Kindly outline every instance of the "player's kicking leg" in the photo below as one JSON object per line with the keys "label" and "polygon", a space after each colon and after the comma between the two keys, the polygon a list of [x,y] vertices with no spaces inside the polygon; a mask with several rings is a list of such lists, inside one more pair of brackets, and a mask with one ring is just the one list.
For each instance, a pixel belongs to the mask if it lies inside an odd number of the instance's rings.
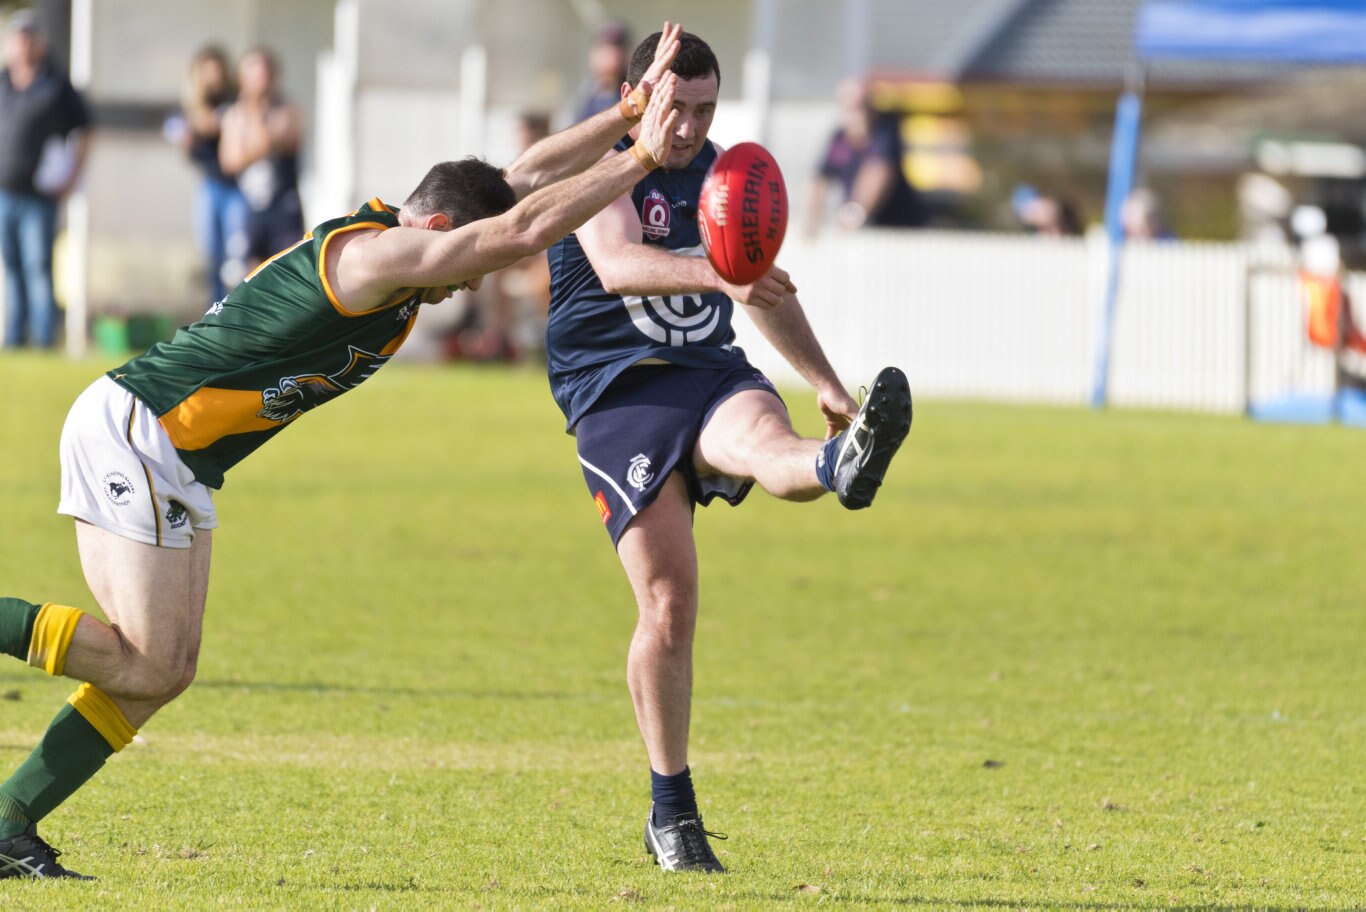
{"label": "player's kicking leg", "polygon": [[701,433],[693,458],[699,473],[754,479],[766,492],[785,500],[802,501],[813,499],[828,491],[836,491],[842,505],[851,510],[869,506],[882,482],[890,462],[911,429],[912,403],[906,376],[894,366],[880,371],[849,428],[828,441],[801,438],[793,429],[785,406],[777,396],[764,390],[749,389],[733,394],[718,406]]}
{"label": "player's kicking leg", "polygon": [[617,550],[636,597],[639,614],[629,653],[627,677],[637,720],[651,762],[653,805],[645,827],[645,847],[664,870],[718,872],[724,870],[708,842],[709,833],[704,830],[692,786],[687,757],[692,681],[692,645],[698,606],[697,559],[692,533],[692,504],[682,476],[676,472],[670,475],[654,501],[637,514],[620,538]]}
{"label": "player's kicking leg", "polygon": [[91,778],[111,755],[130,743],[139,726],[188,687],[196,669],[211,552],[211,530],[200,530],[189,549],[160,548],[131,540],[83,522],[77,522],[78,546],[88,585],[110,621],[108,625],[78,610],[52,604],[39,606],[17,599],[0,599],[0,650],[54,674],[85,681],[54,719],[34,752],[0,787],[0,877],[84,878],[58,864],[59,853],[36,834],[37,823]]}

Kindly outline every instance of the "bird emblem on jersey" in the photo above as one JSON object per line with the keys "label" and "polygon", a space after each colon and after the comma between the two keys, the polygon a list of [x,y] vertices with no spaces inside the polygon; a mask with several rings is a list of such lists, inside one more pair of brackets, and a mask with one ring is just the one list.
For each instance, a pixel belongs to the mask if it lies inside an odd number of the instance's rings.
{"label": "bird emblem on jersey", "polygon": [[341,370],[329,375],[313,374],[282,377],[277,386],[262,391],[263,407],[257,412],[258,416],[267,420],[285,423],[359,385],[388,361],[391,356],[380,356],[348,345],[348,363]]}

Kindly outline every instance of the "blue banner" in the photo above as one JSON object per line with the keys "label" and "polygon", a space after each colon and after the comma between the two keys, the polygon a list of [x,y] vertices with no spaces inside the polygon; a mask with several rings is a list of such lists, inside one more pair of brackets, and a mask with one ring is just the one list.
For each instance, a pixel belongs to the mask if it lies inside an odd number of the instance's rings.
{"label": "blue banner", "polygon": [[1134,40],[1140,59],[1188,58],[1289,63],[1366,63],[1366,3],[1361,0],[1149,0],[1139,9]]}

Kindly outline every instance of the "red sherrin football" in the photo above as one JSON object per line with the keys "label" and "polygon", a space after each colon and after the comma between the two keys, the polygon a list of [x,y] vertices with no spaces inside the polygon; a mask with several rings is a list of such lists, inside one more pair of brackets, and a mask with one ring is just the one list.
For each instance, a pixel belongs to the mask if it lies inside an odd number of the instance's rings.
{"label": "red sherrin football", "polygon": [[721,277],[737,286],[752,283],[772,268],[784,238],[788,215],[788,202],[785,184],[779,167],[768,151],[757,143],[745,142],[729,148],[712,165],[702,187],[699,204],[699,223],[703,245],[711,263]]}

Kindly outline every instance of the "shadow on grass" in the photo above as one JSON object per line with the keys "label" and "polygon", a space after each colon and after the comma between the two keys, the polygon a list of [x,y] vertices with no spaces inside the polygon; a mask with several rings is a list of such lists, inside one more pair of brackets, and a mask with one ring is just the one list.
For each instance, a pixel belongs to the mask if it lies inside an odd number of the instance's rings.
{"label": "shadow on grass", "polygon": [[444,701],[467,700],[511,700],[557,702],[602,702],[616,699],[616,695],[555,692],[448,690],[434,691],[429,688],[372,686],[318,682],[285,682],[218,680],[195,680],[194,689],[234,690],[244,692],[258,691],[280,693],[330,694],[390,697],[415,697]]}
{"label": "shadow on grass", "polygon": [[[218,690],[247,692],[325,694],[389,697],[415,697],[445,701],[465,700],[567,702],[597,702],[616,701],[618,694],[573,693],[548,691],[540,692],[496,690],[483,691],[469,690],[434,690],[424,687],[369,686],[324,682],[288,682],[196,679],[192,687],[196,690]],[[21,672],[0,673],[0,688],[12,681],[18,683],[32,683],[35,679],[33,674]]]}

